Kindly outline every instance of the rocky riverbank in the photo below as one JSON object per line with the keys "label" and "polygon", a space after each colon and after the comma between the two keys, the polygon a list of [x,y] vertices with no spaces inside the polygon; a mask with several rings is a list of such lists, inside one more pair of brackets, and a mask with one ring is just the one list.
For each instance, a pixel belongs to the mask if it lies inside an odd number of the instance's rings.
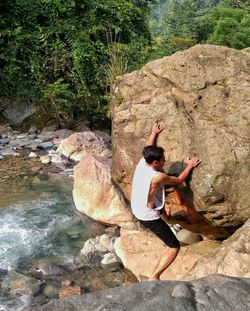
{"label": "rocky riverbank", "polygon": [[88,294],[61,300],[54,301],[47,305],[29,310],[30,311],[83,311],[81,310],[90,311],[100,310],[115,311],[146,311],[155,310],[164,311],[168,310],[195,311],[199,310],[206,311],[216,310],[217,311],[248,311],[250,307],[249,291],[250,283],[250,279],[233,278],[220,275],[215,275],[189,282],[164,281],[148,282],[135,285],[115,288],[96,293]]}
{"label": "rocky riverbank", "polygon": [[[18,303],[22,304],[18,297],[25,297],[36,305],[45,303],[54,298],[61,298],[121,285],[137,283],[136,278],[128,271],[124,270],[114,251],[113,245],[115,241],[114,238],[120,234],[117,226],[110,227],[94,221],[87,235],[92,238],[82,242],[83,247],[70,266],[66,268],[67,274],[61,275],[58,264],[40,261],[33,263],[33,268],[35,264],[39,270],[35,270],[35,275],[32,275],[32,271],[26,267],[27,258],[23,261],[21,271],[0,269],[1,293],[7,298],[13,296]],[[69,130],[57,131],[43,131],[39,133],[33,129],[26,133],[22,133],[12,130],[8,125],[2,128],[0,141],[2,157],[0,161],[0,175],[1,179],[0,198],[0,206],[5,207],[16,202],[34,200],[38,195],[35,189],[39,189],[43,184],[50,183],[50,175],[58,176],[62,174],[71,176],[73,166],[78,161],[73,157],[80,157],[91,151],[100,154],[103,148],[102,144],[105,139],[110,145],[110,138],[105,133],[88,131],[74,134]],[[67,229],[65,234],[72,236],[74,242],[81,232],[77,221],[74,228]],[[73,134],[67,141],[67,145],[63,140],[62,133]],[[32,197],[27,197],[30,189],[32,189]],[[44,199],[49,198],[45,192],[42,194]],[[110,157],[108,149],[103,153]],[[82,138],[81,143],[76,143]],[[44,278],[46,282],[42,283]],[[44,141],[40,141],[42,137]],[[44,161],[47,157],[48,161]]]}

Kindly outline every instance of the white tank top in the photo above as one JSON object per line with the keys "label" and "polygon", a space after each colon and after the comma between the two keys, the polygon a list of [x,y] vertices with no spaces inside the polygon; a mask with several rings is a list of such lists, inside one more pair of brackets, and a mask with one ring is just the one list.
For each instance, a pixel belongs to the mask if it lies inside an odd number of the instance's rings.
{"label": "white tank top", "polygon": [[155,208],[147,208],[149,190],[152,178],[159,172],[145,163],[147,162],[142,158],[139,162],[135,170],[132,184],[131,205],[132,211],[136,218],[144,221],[151,220],[160,219],[160,210],[163,208],[165,200],[164,186],[160,187],[155,197],[154,202]]}

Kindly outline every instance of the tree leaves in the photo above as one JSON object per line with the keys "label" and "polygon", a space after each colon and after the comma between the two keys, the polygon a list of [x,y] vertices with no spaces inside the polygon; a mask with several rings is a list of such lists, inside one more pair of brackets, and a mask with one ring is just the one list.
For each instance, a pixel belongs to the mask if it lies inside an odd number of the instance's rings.
{"label": "tree leaves", "polygon": [[[116,1],[112,0],[69,0],[65,1],[61,0],[10,0],[0,2],[0,13],[0,90],[1,96],[23,96],[44,107],[47,111],[67,120],[74,118],[79,114],[83,114],[88,118],[94,117],[96,123],[97,113],[106,113],[107,109],[101,109],[100,105],[107,104],[105,93],[108,81],[106,68],[113,62],[121,61],[110,54],[110,47],[114,44],[119,47],[128,66],[122,67],[122,71],[136,68],[139,60],[144,60],[150,40],[150,35],[146,20],[146,13],[147,1],[139,5],[127,0]],[[100,114],[100,119],[105,120],[104,116]],[[112,64],[113,68],[118,66]]]}

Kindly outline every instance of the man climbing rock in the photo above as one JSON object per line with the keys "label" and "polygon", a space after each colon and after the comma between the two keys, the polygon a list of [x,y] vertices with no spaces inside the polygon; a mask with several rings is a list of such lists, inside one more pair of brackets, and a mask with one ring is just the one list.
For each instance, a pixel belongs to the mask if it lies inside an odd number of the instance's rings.
{"label": "man climbing rock", "polygon": [[159,261],[151,273],[149,280],[155,280],[159,279],[162,272],[171,264],[178,254],[180,247],[179,242],[165,221],[161,218],[161,214],[168,212],[165,208],[165,198],[164,185],[177,185],[182,183],[193,169],[200,163],[199,159],[195,157],[188,161],[187,166],[181,174],[177,177],[169,176],[162,170],[165,162],[164,149],[155,145],[157,136],[161,133],[160,125],[157,123],[152,126],[152,132],[149,138],[147,147],[145,146],[142,153],[143,157],[139,162],[135,170],[132,186],[131,203],[132,212],[139,221],[144,227],[149,229],[165,243],[168,248],[162,255]]}

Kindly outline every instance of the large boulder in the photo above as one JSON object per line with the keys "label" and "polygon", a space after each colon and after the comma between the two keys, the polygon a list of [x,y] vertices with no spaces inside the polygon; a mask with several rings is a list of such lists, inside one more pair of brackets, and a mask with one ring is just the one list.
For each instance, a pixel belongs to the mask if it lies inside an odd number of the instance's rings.
{"label": "large boulder", "polygon": [[[132,271],[139,281],[149,277],[153,271],[162,254],[166,251],[166,247],[162,241],[148,230],[140,229],[142,230],[131,230],[121,229],[121,236],[115,241],[115,251],[125,267],[131,271]],[[188,273],[201,258],[208,256],[213,255],[219,247],[219,242],[211,241],[208,240],[193,244],[189,246],[182,247],[176,259],[166,271],[161,276],[161,280],[180,280],[185,279],[186,274]]]}
{"label": "large boulder", "polygon": [[130,286],[124,286],[74,297],[67,298],[60,300],[55,300],[43,306],[33,308],[29,311],[70,311],[68,310],[81,311],[103,310],[112,311],[147,311],[154,310],[163,311],[167,310],[190,311],[197,311],[195,310],[208,311],[213,310],[220,311],[224,310],[231,311],[247,311],[250,307],[250,299],[249,295],[250,283],[250,279],[225,277],[221,275],[215,275],[190,282],[181,282],[167,281],[161,282],[157,281],[153,282],[146,282]]}
{"label": "large boulder", "polygon": [[79,211],[99,221],[110,224],[117,224],[120,226],[132,226],[133,217],[131,213],[127,208],[126,203],[123,199],[122,195],[119,193],[112,182],[111,173],[111,160],[105,157],[86,155],[74,168],[74,179],[73,196],[76,207]]}
{"label": "large boulder", "polygon": [[250,216],[250,198],[248,194],[250,190],[250,141],[249,137],[250,129],[249,95],[250,91],[250,57],[249,53],[220,46],[208,45],[198,45],[189,49],[161,59],[150,62],[140,70],[118,77],[117,82],[113,89],[112,116],[113,122],[112,140],[113,148],[112,176],[119,185],[129,200],[132,177],[136,163],[140,159],[142,149],[147,140],[154,122],[159,121],[164,128],[158,139],[158,144],[166,150],[167,169],[174,167],[178,168],[186,156],[198,155],[202,162],[198,168],[194,170],[186,191],[195,208],[211,228],[224,228],[225,234],[214,232],[213,237],[226,237],[245,222]]}
{"label": "large boulder", "polygon": [[[182,247],[176,259],[161,275],[161,280],[188,280],[206,276],[218,273],[230,276],[246,277],[250,277],[250,219],[228,239],[222,242],[210,240],[206,240],[187,246]],[[115,249],[116,253],[120,258],[125,267],[132,271],[138,279],[143,279],[143,277],[149,277],[161,256],[166,248],[161,240],[149,231],[145,230],[129,230],[121,229],[121,237],[116,240],[115,245]]]}

